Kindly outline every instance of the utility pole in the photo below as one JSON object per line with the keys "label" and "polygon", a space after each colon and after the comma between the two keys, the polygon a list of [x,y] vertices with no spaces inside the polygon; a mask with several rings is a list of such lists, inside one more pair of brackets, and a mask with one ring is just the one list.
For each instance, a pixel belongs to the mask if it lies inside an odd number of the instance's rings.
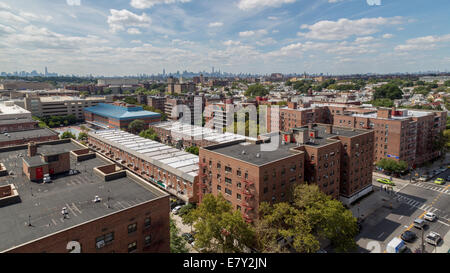
{"label": "utility pole", "polygon": [[421,253],[424,253],[425,252],[424,239],[424,227],[422,227],[421,234],[421,249],[422,249]]}

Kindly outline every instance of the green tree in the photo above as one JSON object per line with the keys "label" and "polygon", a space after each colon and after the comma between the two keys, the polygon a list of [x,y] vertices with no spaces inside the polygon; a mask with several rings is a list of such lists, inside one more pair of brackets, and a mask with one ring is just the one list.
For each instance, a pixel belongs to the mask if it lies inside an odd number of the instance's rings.
{"label": "green tree", "polygon": [[387,98],[382,98],[384,99],[377,99],[371,102],[372,105],[378,107],[392,107],[394,106],[394,102],[391,99]]}
{"label": "green tree", "polygon": [[199,155],[199,147],[197,146],[189,146],[191,147],[187,147],[185,150],[185,151],[195,155]]}
{"label": "green tree", "polygon": [[139,136],[156,141],[158,141],[160,140],[157,134],[153,129],[154,128],[149,128],[149,129],[141,131],[139,134]]}
{"label": "green tree", "polygon": [[262,202],[259,209],[260,219],[257,223],[258,248],[264,252],[282,252],[286,251],[277,243],[280,238],[292,239],[290,246],[298,252],[314,253],[320,249],[320,239],[329,239],[337,252],[348,252],[356,249],[356,244],[354,239],[357,234],[358,230],[356,219],[351,212],[344,207],[340,201],[333,199],[321,191],[317,185],[311,185],[303,184],[295,187],[293,193],[293,199],[291,203],[284,202],[271,205]]}
{"label": "green tree", "polygon": [[414,88],[413,93],[417,94],[421,94],[425,96],[429,94],[431,91],[431,87],[429,86],[421,86]]}
{"label": "green tree", "polygon": [[384,158],[382,159],[376,163],[376,166],[383,169],[383,170],[391,172],[400,173],[406,170],[407,170],[408,166],[407,162],[403,161],[397,161],[393,159],[388,158]]}
{"label": "green tree", "polygon": [[133,97],[127,97],[124,99],[124,103],[125,102],[129,104],[133,104],[134,105],[138,103],[137,99]]}
{"label": "green tree", "polygon": [[173,253],[188,253],[188,250],[186,246],[186,242],[179,234],[179,230],[176,225],[174,220],[170,216],[170,252]]}
{"label": "green tree", "polygon": [[269,94],[269,90],[264,86],[260,84],[255,84],[250,86],[249,86],[246,92],[245,91],[245,96],[252,97],[261,96],[261,97],[265,96]]}
{"label": "green tree", "polygon": [[392,99],[390,100],[401,99],[403,94],[403,93],[397,85],[390,83],[388,84],[382,85],[381,87],[375,88],[374,96],[374,100],[385,98]]}
{"label": "green tree", "polygon": [[182,216],[185,221],[192,223],[197,233],[195,237],[197,247],[215,253],[242,253],[247,247],[251,247],[255,241],[254,231],[250,225],[244,221],[241,215],[238,211],[234,211],[231,205],[224,197],[220,195],[216,197],[210,194],[204,196],[201,204],[197,208]]}
{"label": "green tree", "polygon": [[145,129],[145,122],[141,120],[135,120],[129,124],[128,128],[133,134],[139,133]]}
{"label": "green tree", "polygon": [[83,141],[87,141],[88,137],[88,134],[85,132],[80,132],[78,136],[78,140]]}
{"label": "green tree", "polygon": [[450,80],[448,80],[444,82],[444,86],[450,87]]}
{"label": "green tree", "polygon": [[76,136],[72,133],[69,131],[65,131],[67,132],[62,133],[60,137],[62,139],[67,139],[71,138],[72,139],[76,139]]}

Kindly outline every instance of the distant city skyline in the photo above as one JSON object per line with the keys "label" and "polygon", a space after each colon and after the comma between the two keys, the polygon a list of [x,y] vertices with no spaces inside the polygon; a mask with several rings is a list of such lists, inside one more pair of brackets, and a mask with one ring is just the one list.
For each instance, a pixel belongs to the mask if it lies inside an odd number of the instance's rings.
{"label": "distant city skyline", "polygon": [[235,0],[231,1],[209,0],[184,0],[164,1],[154,0],[80,1],[75,5],[73,1],[27,0],[0,0],[0,57],[2,61],[0,71],[30,71],[45,67],[60,74],[119,76],[142,74],[149,75],[172,71],[225,71],[232,73],[266,74],[276,72],[287,74],[302,72],[332,74],[385,73],[448,70],[450,61],[449,0],[426,1],[412,0],[382,1],[352,0]]}

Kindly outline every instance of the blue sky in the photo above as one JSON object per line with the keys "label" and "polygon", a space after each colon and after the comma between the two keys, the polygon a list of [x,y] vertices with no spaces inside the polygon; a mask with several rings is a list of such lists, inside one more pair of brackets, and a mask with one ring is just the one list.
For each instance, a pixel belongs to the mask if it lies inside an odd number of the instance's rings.
{"label": "blue sky", "polygon": [[38,0],[31,1],[16,0],[0,0],[0,71],[33,70],[43,71],[45,66],[54,71],[65,74],[123,75],[160,73],[165,68],[167,72],[184,71],[210,71],[213,66],[221,71],[253,73],[292,72],[329,73],[334,74],[412,72],[432,70],[449,70],[450,58],[450,1],[444,0],[232,0],[225,1],[213,0]]}

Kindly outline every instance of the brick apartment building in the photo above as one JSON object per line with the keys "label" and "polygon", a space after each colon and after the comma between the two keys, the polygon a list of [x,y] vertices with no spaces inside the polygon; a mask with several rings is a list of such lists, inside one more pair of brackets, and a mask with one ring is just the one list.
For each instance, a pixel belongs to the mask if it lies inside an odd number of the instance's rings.
{"label": "brick apartment building", "polygon": [[445,130],[447,116],[446,112],[438,111],[402,110],[397,110],[394,108],[382,108],[364,113],[356,113],[348,111],[334,116],[334,124],[338,126],[345,126],[353,128],[362,128],[371,129],[375,132],[374,153],[374,163],[384,158],[388,158],[405,161],[413,168],[437,157],[441,155],[439,149],[433,146],[440,133]]}
{"label": "brick apartment building", "polygon": [[[0,252],[21,253],[66,253],[70,252],[93,253],[170,252],[169,215],[169,195],[128,171],[119,167],[100,155],[92,152],[84,146],[73,140],[60,140],[50,142],[4,148],[0,148],[0,157],[3,162],[0,166],[0,214],[0,225],[3,231],[0,235]],[[42,171],[51,175],[51,183],[32,182]],[[39,162],[58,169],[53,174],[46,168],[33,166],[33,162]],[[23,164],[17,164],[17,155],[22,155]],[[7,175],[14,172],[14,180]]]}
{"label": "brick apartment building", "polygon": [[149,106],[154,108],[155,109],[161,110],[163,113],[165,110],[165,106],[166,98],[164,97],[151,96],[147,96],[147,100],[146,104]]}
{"label": "brick apartment building", "polygon": [[221,194],[232,204],[234,208],[240,211],[246,220],[251,221],[257,217],[257,212],[260,202],[273,202],[288,201],[293,184],[309,183],[318,185],[321,190],[334,198],[340,198],[346,205],[351,203],[372,190],[373,132],[368,130],[346,128],[329,125],[316,125],[311,124],[298,128],[294,128],[286,132],[281,132],[278,148],[274,151],[262,151],[260,146],[268,143],[266,138],[253,142],[237,141],[200,148],[199,199],[206,193]]}
{"label": "brick apartment building", "polygon": [[122,165],[134,173],[140,176],[146,181],[155,185],[176,196],[185,202],[196,203],[198,196],[197,192],[198,188],[198,156],[188,153],[160,143],[118,130],[104,130],[88,133],[88,146],[112,160]]}
{"label": "brick apartment building", "polygon": [[107,104],[101,103],[94,107],[85,108],[84,112],[85,120],[96,125],[100,125],[101,127],[127,129],[130,123],[138,119],[144,121],[146,126],[153,123],[159,122],[161,118],[161,114],[148,111],[144,111],[142,107],[119,102],[111,104]]}

